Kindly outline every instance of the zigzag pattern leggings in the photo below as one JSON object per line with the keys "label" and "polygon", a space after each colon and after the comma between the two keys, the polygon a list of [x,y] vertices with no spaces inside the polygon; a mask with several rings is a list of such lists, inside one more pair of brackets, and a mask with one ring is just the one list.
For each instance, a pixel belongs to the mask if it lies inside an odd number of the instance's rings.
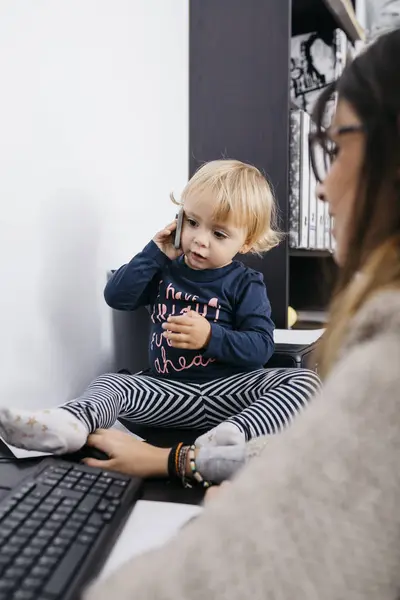
{"label": "zigzag pattern leggings", "polygon": [[143,374],[130,375],[124,374],[106,374],[95,379],[80,398],[70,401],[62,406],[86,424],[91,432],[99,428],[109,428],[120,417],[142,424],[169,427],[209,429],[224,421],[234,422],[245,434],[247,439],[267,434],[277,433],[290,424],[294,417],[304,408],[320,386],[320,380],[313,371],[302,369],[261,369],[250,372],[243,373],[205,383],[190,383],[158,378]]}

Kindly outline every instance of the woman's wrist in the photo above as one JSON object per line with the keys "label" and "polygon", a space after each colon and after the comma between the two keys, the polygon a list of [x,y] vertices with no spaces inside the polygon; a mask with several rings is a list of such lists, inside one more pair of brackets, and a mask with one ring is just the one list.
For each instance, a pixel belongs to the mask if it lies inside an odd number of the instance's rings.
{"label": "woman's wrist", "polygon": [[168,477],[168,458],[170,450],[169,448],[164,448],[154,447],[155,452],[153,454],[151,465],[149,465],[149,477]]}

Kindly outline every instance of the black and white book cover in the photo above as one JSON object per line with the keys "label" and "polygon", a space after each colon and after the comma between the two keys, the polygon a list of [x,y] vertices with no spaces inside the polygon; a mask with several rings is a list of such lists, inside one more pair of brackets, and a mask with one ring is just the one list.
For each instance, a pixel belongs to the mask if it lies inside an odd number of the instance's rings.
{"label": "black and white book cover", "polygon": [[299,248],[309,248],[309,224],[310,202],[310,171],[309,138],[311,123],[311,119],[308,113],[304,111],[301,111],[301,130],[300,137],[301,141],[300,162],[300,221],[299,244]]}
{"label": "black and white book cover", "polygon": [[[291,37],[291,96],[296,105],[311,114],[316,100],[323,89],[337,78],[340,67],[338,62],[342,63],[342,49],[343,39],[337,30],[325,34],[314,32]],[[332,115],[334,110],[334,98],[327,114]]]}
{"label": "black and white book cover", "polygon": [[289,245],[294,248],[299,248],[300,215],[300,162],[301,114],[301,110],[292,110],[290,113],[290,134],[289,157]]}

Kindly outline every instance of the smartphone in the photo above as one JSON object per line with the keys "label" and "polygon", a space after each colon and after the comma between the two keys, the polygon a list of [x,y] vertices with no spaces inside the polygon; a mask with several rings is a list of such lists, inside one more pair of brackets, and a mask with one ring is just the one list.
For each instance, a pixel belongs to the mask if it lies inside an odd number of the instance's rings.
{"label": "smartphone", "polygon": [[175,248],[178,249],[181,247],[181,235],[183,223],[184,213],[183,209],[181,209],[178,214],[177,217],[177,223],[175,232],[174,245]]}

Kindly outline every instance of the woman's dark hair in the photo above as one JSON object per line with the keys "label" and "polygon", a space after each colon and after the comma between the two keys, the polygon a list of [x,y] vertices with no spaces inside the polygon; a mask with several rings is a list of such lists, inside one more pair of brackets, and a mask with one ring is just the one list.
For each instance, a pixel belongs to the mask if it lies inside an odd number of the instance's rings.
{"label": "woman's dark hair", "polygon": [[[337,93],[337,99],[349,102],[361,121],[365,137],[365,151],[357,195],[350,224],[347,255],[341,267],[338,284],[332,309],[332,323],[321,352],[327,351],[329,337],[336,338],[328,352],[327,366],[330,367],[342,341],[340,331],[334,334],[332,329],[342,324],[344,333],[348,320],[373,293],[385,287],[400,287],[400,28],[382,36],[359,55],[348,65],[339,80],[326,88],[317,101],[313,115],[317,128],[317,134],[322,136],[328,103],[333,94]],[[360,270],[369,274],[364,280],[363,290],[356,293],[351,288],[355,273]]]}

